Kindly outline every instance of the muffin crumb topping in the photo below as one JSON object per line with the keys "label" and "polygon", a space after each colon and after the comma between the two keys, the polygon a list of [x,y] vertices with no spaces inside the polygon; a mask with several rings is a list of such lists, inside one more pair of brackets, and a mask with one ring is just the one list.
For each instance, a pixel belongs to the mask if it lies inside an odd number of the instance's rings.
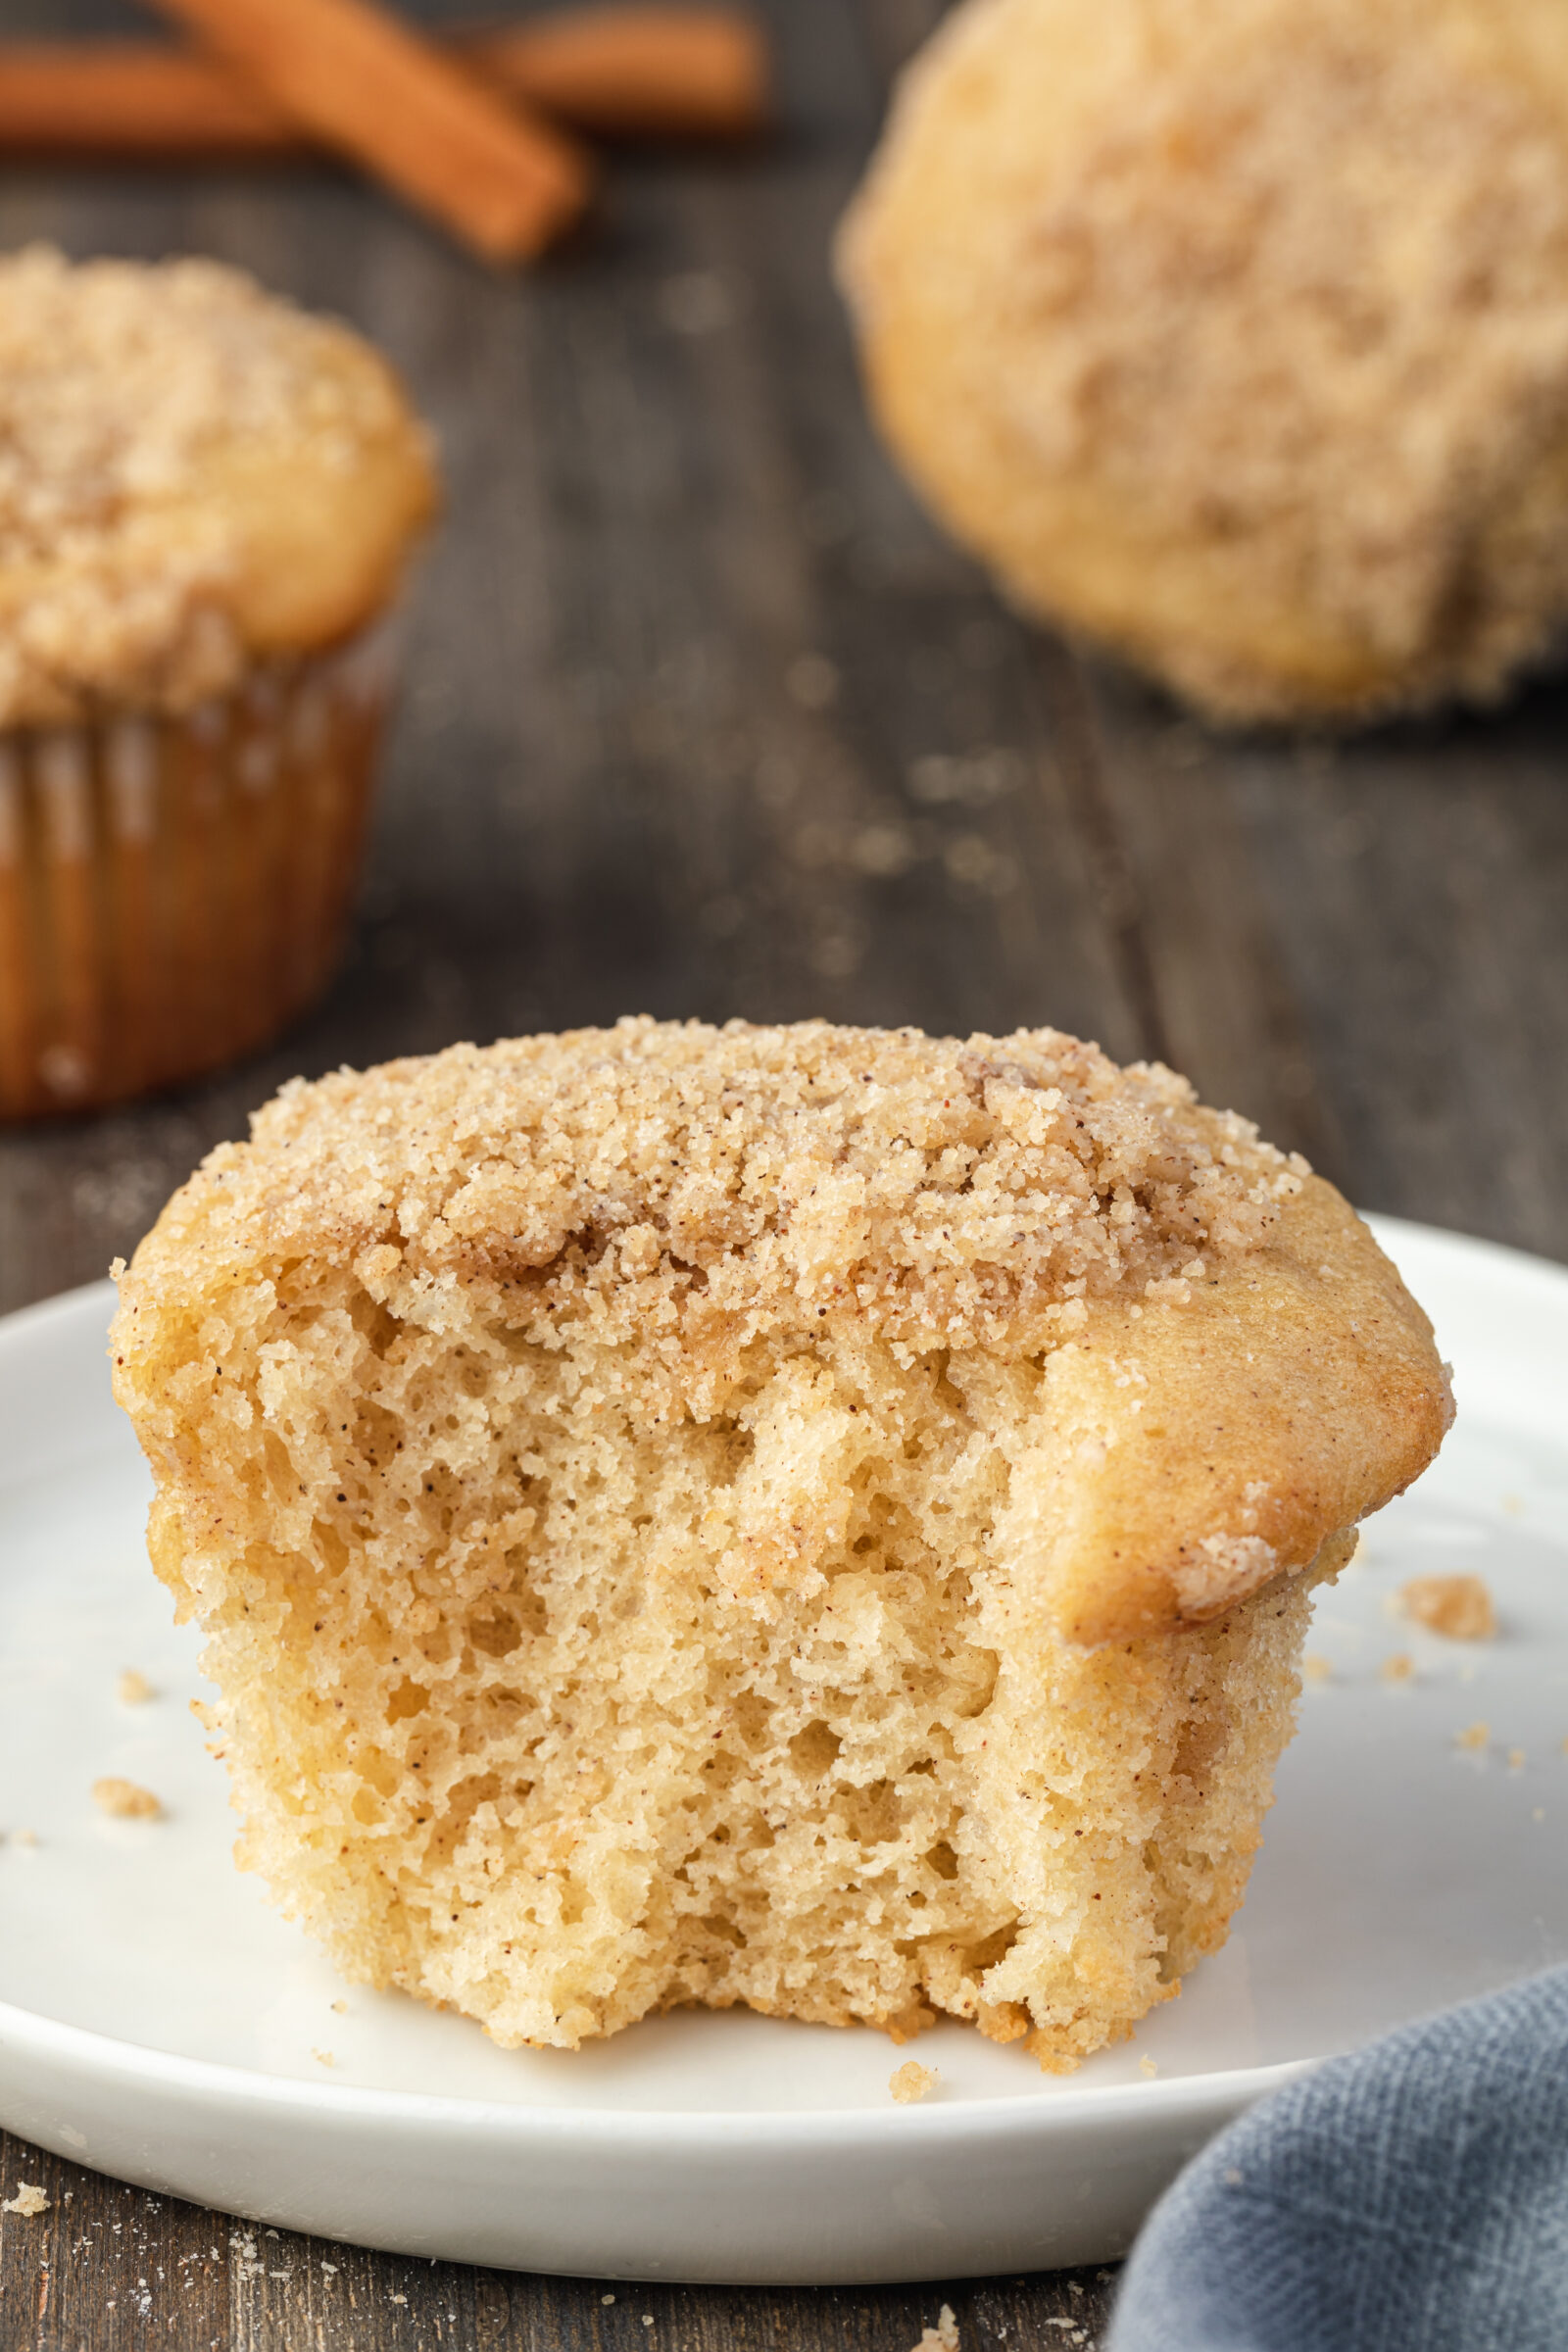
{"label": "muffin crumb topping", "polygon": [[506,1319],[559,1336],[567,1323],[596,1325],[604,1338],[679,1327],[710,1362],[759,1328],[866,1320],[896,1345],[1040,1348],[1079,1330],[1097,1295],[1178,1302],[1209,1270],[1265,1243],[1307,1168],[1259,1141],[1249,1121],[1197,1104],[1188,1082],[1157,1064],[1119,1067],[1096,1048],[1050,1029],[939,1041],[917,1031],[660,1023],[637,1017],[609,1030],[512,1041],[290,1087],[259,1116],[250,1150],[222,1149],[207,1164],[239,1220],[261,1215],[276,1239],[352,1250],[368,1290],[425,1317],[450,1281],[497,1291]]}
{"label": "muffin crumb topping", "polygon": [[228,492],[223,466],[238,452],[270,451],[283,469],[307,457],[314,472],[350,473],[364,446],[408,430],[395,379],[349,330],[267,294],[239,270],[190,258],[151,266],[110,259],[74,266],[50,247],[33,246],[0,259],[0,725],[78,717],[83,698],[180,710],[234,685],[247,655],[231,593],[245,562],[245,513]]}

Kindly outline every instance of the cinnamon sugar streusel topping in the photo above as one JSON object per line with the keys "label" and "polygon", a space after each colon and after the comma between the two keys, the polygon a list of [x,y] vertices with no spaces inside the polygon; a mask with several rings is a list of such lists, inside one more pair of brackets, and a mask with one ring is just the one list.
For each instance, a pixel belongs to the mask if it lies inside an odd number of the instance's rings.
{"label": "cinnamon sugar streusel topping", "polygon": [[390,374],[350,331],[266,294],[243,273],[201,259],[148,265],[105,260],[73,267],[55,250],[38,245],[0,259],[0,724],[76,717],[83,696],[177,710],[233,685],[247,653],[232,591],[245,563],[244,514],[225,493],[224,460],[265,450],[284,476],[306,456],[315,474],[351,471],[366,445],[407,431],[407,413]]}
{"label": "cinnamon sugar streusel topping", "polygon": [[854,1317],[903,1346],[1037,1347],[1078,1328],[1094,1296],[1167,1297],[1211,1265],[1250,1251],[1267,1237],[1306,1169],[1262,1143],[1246,1120],[1199,1106],[1187,1082],[1157,1064],[1120,1068],[1096,1048],[1050,1029],[956,1041],[810,1023],[785,1028],[661,1024],[639,1017],[608,1030],[518,1040],[291,1086],[256,1119],[253,1146],[215,1152],[206,1173],[229,1193],[229,1216],[273,1247],[355,1249],[366,1287],[427,1320],[448,1284],[493,1286],[506,1320],[547,1336],[587,1320],[605,1340],[662,1333],[726,1353],[760,1330]]}

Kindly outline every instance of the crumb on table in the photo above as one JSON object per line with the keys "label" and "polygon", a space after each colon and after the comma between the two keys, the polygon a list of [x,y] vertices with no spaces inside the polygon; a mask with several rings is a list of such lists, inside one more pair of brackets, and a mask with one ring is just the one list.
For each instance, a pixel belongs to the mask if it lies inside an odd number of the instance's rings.
{"label": "crumb on table", "polygon": [[917,2344],[912,2348],[912,2352],[957,2352],[959,2337],[956,2320],[951,2305],[944,2303],[941,2307],[936,2328],[926,2327]]}
{"label": "crumb on table", "polygon": [[1407,1581],[1400,1589],[1398,1597],[1405,1615],[1446,1639],[1460,1641],[1492,1640],[1496,1632],[1496,1617],[1490,1589],[1480,1576],[1466,1574],[1422,1576]]}
{"label": "crumb on table", "polygon": [[119,1676],[116,1688],[116,1695],[121,1704],[139,1705],[152,1699],[155,1695],[154,1688],[144,1675],[134,1668],[126,1668]]}
{"label": "crumb on table", "polygon": [[1383,1681],[1390,1684],[1402,1684],[1413,1679],[1415,1671],[1413,1659],[1406,1653],[1392,1653],[1385,1659],[1380,1670]]}
{"label": "crumb on table", "polygon": [[1478,1720],[1455,1735],[1455,1743],[1460,1749],[1476,1753],[1482,1752],[1490,1745],[1491,1734],[1489,1724],[1483,1720]]}
{"label": "crumb on table", "polygon": [[936,2069],[930,2069],[911,2059],[901,2065],[891,2077],[889,2086],[894,2100],[901,2104],[916,2102],[924,2098],[934,2086],[938,2078]]}
{"label": "crumb on table", "polygon": [[162,1816],[164,1806],[152,1791],[126,1779],[111,1776],[96,1780],[92,1788],[93,1799],[100,1809],[112,1817],[152,1819]]}
{"label": "crumb on table", "polygon": [[31,2218],[42,2214],[50,2208],[51,2201],[40,2186],[23,2181],[19,2183],[17,2193],[11,2198],[0,2202],[0,2212],[15,2214],[24,2218]]}

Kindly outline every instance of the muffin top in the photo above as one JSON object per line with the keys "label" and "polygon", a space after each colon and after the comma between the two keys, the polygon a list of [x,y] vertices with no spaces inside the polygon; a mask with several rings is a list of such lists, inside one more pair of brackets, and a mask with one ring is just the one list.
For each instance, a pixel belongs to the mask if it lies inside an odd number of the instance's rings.
{"label": "muffin top", "polygon": [[1319,1552],[1426,1467],[1452,1410],[1428,1322],[1341,1195],[1157,1064],[1120,1068],[1093,1047],[1050,1029],[947,1041],[905,1031],[635,1021],[297,1081],[257,1116],[250,1144],[221,1146],[167,1206],[123,1278],[115,1337],[117,1394],[139,1414],[149,1398],[188,1454],[196,1400],[218,1382],[238,1412],[233,1332],[276,1311],[339,1332],[430,1333],[461,1348],[476,1317],[514,1353],[571,1354],[583,1382],[648,1429],[737,1412],[771,1365],[831,1360],[868,1407],[897,1385],[887,1367],[935,1361],[947,1380],[1007,1396],[1019,1494],[1062,1634],[1089,1644],[1202,1620]]}
{"label": "muffin top", "polygon": [[612,1319],[628,1287],[639,1295],[634,1330],[656,1288],[679,1321],[742,1335],[847,1318],[913,1348],[983,1346],[1025,1354],[1081,1326],[1089,1299],[1175,1288],[1260,1246],[1307,1171],[1259,1140],[1248,1121],[1199,1105],[1188,1083],[1157,1064],[1121,1068],[1094,1047],[1052,1029],[954,1040],[811,1022],[781,1028],[633,1020],[612,1028],[526,1038],[294,1084],[256,1117],[251,1145],[221,1149],[205,1164],[214,1213],[242,1243],[342,1256],[392,1244],[410,1276],[503,1287],[518,1321],[548,1309],[553,1330]]}
{"label": "muffin top", "polygon": [[411,541],[436,502],[430,443],[387,365],[351,330],[266,294],[242,272],[206,261],[69,263],[51,248],[32,247],[0,259],[0,725],[76,721],[103,709],[177,711],[232,688],[253,657],[312,651],[354,631],[392,599]]}

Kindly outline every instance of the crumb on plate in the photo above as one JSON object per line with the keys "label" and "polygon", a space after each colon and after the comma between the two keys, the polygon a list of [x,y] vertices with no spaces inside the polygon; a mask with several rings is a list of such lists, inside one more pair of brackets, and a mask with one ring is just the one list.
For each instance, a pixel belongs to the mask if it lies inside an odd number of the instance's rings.
{"label": "crumb on plate", "polygon": [[1485,1751],[1491,1740],[1490,1725],[1483,1720],[1478,1720],[1455,1735],[1455,1744],[1462,1750],[1478,1753]]}
{"label": "crumb on plate", "polygon": [[1392,1686],[1412,1681],[1415,1671],[1414,1662],[1408,1653],[1392,1653],[1385,1659],[1380,1670],[1382,1680]]}
{"label": "crumb on plate", "polygon": [[1496,1634],[1496,1619],[1491,1592],[1484,1579],[1474,1574],[1417,1576],[1401,1586],[1398,1597],[1405,1615],[1443,1638],[1458,1641],[1492,1640]]}
{"label": "crumb on plate", "polygon": [[912,2348],[912,2352],[957,2352],[959,2337],[956,2320],[951,2305],[944,2303],[941,2307],[936,2328],[925,2328],[917,2344]]}
{"label": "crumb on plate", "polygon": [[134,1818],[151,1819],[160,1817],[164,1809],[159,1799],[152,1791],[126,1779],[111,1776],[95,1780],[92,1788],[93,1799],[102,1811],[115,1818]]}
{"label": "crumb on plate", "polygon": [[937,2070],[928,2068],[913,2060],[908,2060],[899,2067],[890,2078],[889,2088],[895,2101],[902,2104],[914,2103],[924,2098],[934,2086],[938,2078]]}
{"label": "crumb on plate", "polygon": [[121,1704],[139,1705],[152,1699],[155,1695],[154,1686],[136,1668],[126,1668],[119,1675],[115,1693]]}
{"label": "crumb on plate", "polygon": [[1157,2076],[1158,2071],[1157,2062],[1147,2054],[1139,2059],[1139,2072],[1147,2079],[1152,2080]]}
{"label": "crumb on plate", "polygon": [[1321,1653],[1309,1652],[1303,1656],[1302,1668],[1305,1681],[1310,1684],[1325,1684],[1332,1679],[1333,1669],[1331,1661]]}

